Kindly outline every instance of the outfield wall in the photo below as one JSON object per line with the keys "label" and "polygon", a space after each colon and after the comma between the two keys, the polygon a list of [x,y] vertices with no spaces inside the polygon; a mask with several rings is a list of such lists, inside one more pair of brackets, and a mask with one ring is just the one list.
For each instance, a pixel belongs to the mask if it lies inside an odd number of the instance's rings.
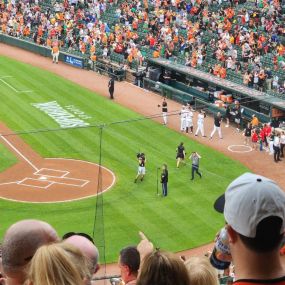
{"label": "outfield wall", "polygon": [[[17,38],[2,34],[0,34],[0,43],[5,43],[5,44],[17,47],[46,57],[51,57],[51,49],[47,47],[35,44],[35,43],[30,40],[22,39]],[[72,58],[75,60],[82,62],[82,66],[80,66],[72,64],[74,66],[82,68],[86,68],[87,66],[87,62],[86,58],[82,57],[81,56],[68,53],[61,51],[59,55],[59,60],[66,63],[70,64],[71,63],[66,60],[67,57]]]}

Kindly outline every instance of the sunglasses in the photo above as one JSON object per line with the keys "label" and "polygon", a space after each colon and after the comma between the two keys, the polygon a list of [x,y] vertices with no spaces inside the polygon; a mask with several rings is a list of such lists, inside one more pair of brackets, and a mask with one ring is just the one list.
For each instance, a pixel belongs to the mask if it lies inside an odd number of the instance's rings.
{"label": "sunglasses", "polygon": [[64,240],[72,236],[80,236],[84,237],[90,241],[94,244],[95,244],[93,238],[89,235],[85,233],[67,232],[69,233],[64,234],[62,238],[62,240]]}

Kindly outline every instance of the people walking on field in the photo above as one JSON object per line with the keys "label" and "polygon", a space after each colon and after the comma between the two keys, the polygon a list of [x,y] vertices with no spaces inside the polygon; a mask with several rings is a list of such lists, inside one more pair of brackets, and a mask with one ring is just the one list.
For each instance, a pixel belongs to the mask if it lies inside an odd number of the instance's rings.
{"label": "people walking on field", "polygon": [[145,165],[146,163],[146,157],[144,153],[139,153],[137,154],[138,164],[138,170],[137,175],[134,181],[136,183],[139,178],[142,182],[146,173]]}
{"label": "people walking on field", "polygon": [[186,131],[186,121],[187,111],[185,105],[183,105],[181,110],[180,113],[180,131],[182,132]]}
{"label": "people walking on field", "polygon": [[200,110],[198,115],[197,124],[197,129],[195,133],[195,136],[199,136],[198,135],[200,131],[202,135],[202,137],[206,137],[204,133],[204,120],[206,116],[205,112],[202,110]]}
{"label": "people walking on field", "polygon": [[176,165],[178,169],[182,160],[183,162],[186,154],[185,151],[184,144],[182,141],[177,148],[176,151],[177,155],[176,153],[176,160],[177,162]]}
{"label": "people walking on field", "polygon": [[191,135],[193,132],[193,111],[190,105],[188,107],[187,105],[186,114],[186,133],[189,133],[189,128],[190,130]]}
{"label": "people walking on field", "polygon": [[201,178],[202,178],[202,174],[199,171],[199,164],[201,157],[197,152],[192,152],[189,158],[192,162],[192,167],[191,180],[194,180],[194,173],[196,172],[200,177]]}
{"label": "people walking on field", "polygon": [[222,117],[220,112],[218,112],[214,117],[214,127],[212,132],[210,136],[210,139],[212,139],[214,134],[215,134],[216,131],[218,131],[219,138],[221,139],[223,138],[222,136],[221,127]]}
{"label": "people walking on field", "polygon": [[168,119],[168,106],[165,96],[162,103],[162,110],[163,124],[166,125],[167,125]]}

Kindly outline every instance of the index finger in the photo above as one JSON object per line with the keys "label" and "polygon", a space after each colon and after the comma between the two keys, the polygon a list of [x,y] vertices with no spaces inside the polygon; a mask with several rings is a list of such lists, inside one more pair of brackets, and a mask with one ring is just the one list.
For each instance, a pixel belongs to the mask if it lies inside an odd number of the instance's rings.
{"label": "index finger", "polygon": [[148,239],[143,232],[142,233],[140,230],[139,235],[142,240],[148,240]]}

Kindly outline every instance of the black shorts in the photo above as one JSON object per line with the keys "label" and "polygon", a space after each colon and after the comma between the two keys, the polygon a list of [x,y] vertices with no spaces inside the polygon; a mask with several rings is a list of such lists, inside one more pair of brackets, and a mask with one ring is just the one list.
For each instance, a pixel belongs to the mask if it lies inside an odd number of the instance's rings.
{"label": "black shorts", "polygon": [[182,159],[186,158],[184,156],[184,154],[180,154],[178,153],[176,157],[176,159],[180,158]]}

